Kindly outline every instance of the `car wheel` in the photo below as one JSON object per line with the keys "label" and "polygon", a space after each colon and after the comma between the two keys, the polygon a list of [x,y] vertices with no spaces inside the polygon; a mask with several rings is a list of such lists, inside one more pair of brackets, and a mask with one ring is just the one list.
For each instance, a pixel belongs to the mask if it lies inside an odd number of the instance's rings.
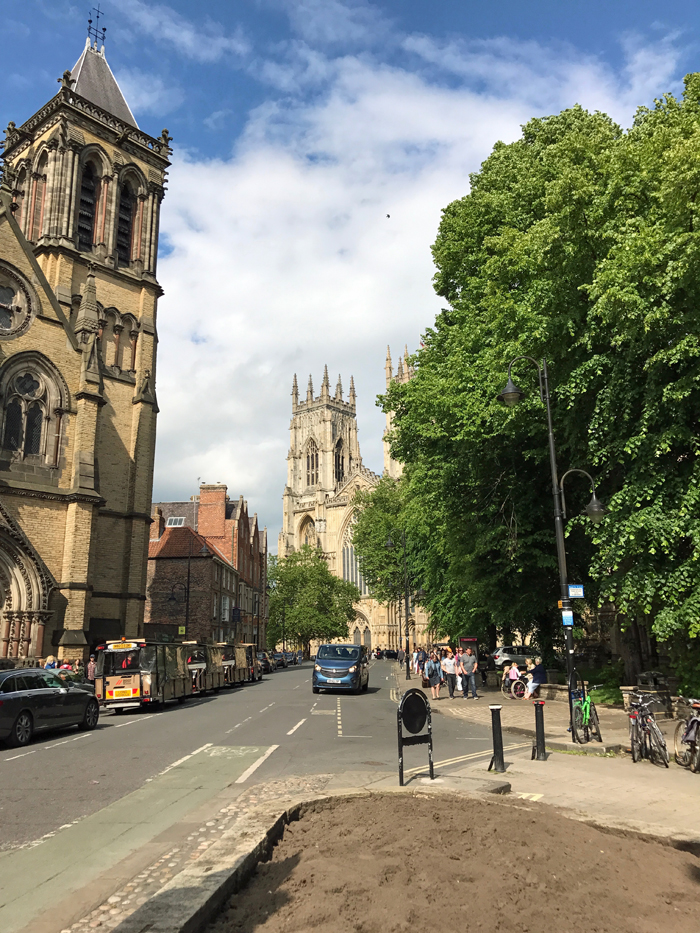
{"label": "car wheel", "polygon": [[369,683],[369,678],[364,685],[362,689],[365,693],[366,692],[368,691]]}
{"label": "car wheel", "polygon": [[99,718],[99,706],[96,700],[91,699],[88,703],[86,707],[82,721],[78,724],[78,728],[85,731],[92,730],[97,726]]}
{"label": "car wheel", "polygon": [[184,695],[177,698],[178,705],[179,704],[184,704],[186,700],[186,696]]}
{"label": "car wheel", "polygon": [[6,740],[7,745],[11,747],[23,747],[28,745],[31,740],[33,733],[33,720],[31,715],[28,711],[24,711],[19,714],[12,727],[11,733]]}
{"label": "car wheel", "polygon": [[312,687],[312,693],[315,694],[319,694],[320,691],[318,687]]}

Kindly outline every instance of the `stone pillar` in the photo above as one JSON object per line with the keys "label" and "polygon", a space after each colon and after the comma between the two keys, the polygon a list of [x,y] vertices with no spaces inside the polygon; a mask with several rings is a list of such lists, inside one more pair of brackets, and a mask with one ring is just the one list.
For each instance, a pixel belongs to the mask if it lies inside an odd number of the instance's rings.
{"label": "stone pillar", "polygon": [[2,617],[0,620],[0,658],[7,658],[9,655],[10,629],[11,621],[9,611],[5,610],[2,613]]}

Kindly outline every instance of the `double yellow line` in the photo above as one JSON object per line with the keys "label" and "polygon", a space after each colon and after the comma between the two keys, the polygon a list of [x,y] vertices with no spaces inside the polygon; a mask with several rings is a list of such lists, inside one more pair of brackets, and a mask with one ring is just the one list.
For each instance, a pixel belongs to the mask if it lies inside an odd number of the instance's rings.
{"label": "double yellow line", "polygon": [[[477,752],[466,755],[440,761],[434,763],[434,768],[451,765],[478,758],[490,756],[493,754],[492,750],[486,750],[481,752]],[[532,746],[532,742],[512,744],[504,746],[504,751],[513,750]],[[427,770],[425,766],[405,770],[403,774],[413,774]]]}

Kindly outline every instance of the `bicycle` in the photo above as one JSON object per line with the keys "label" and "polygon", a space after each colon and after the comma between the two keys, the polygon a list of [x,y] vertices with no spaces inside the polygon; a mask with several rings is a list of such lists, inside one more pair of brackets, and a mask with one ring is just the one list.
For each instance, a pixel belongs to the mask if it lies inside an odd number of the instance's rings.
{"label": "bicycle", "polygon": [[[656,722],[653,712],[649,708],[657,699],[647,694],[633,694],[631,704],[629,716],[630,741],[632,758],[635,763],[645,757],[655,764],[663,764],[667,769],[669,766],[669,754],[664,737]],[[649,696],[648,700],[644,702],[644,696]]]}
{"label": "bicycle", "polygon": [[697,773],[700,769],[700,700],[680,696],[679,698],[691,707],[690,713],[685,720],[678,722],[674,735],[674,759],[680,766],[689,768],[692,772]]}
{"label": "bicycle", "polygon": [[[583,744],[589,742],[592,738],[596,741],[602,743],[602,737],[597,710],[586,687],[583,683],[581,689],[571,690],[572,710],[572,737],[576,743]],[[599,685],[594,685],[591,690],[596,689]]]}

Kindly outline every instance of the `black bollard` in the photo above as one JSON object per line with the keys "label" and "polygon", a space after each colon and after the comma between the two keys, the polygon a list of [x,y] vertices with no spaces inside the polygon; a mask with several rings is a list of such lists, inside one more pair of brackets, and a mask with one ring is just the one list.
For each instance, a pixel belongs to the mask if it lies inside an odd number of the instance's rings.
{"label": "black bollard", "polygon": [[505,772],[504,754],[500,713],[502,706],[498,705],[490,706],[492,718],[493,745],[494,753],[488,768],[489,772],[492,768],[495,772]]}
{"label": "black bollard", "polygon": [[534,700],[535,714],[536,740],[532,752],[532,760],[546,761],[545,737],[543,713],[544,700]]}

